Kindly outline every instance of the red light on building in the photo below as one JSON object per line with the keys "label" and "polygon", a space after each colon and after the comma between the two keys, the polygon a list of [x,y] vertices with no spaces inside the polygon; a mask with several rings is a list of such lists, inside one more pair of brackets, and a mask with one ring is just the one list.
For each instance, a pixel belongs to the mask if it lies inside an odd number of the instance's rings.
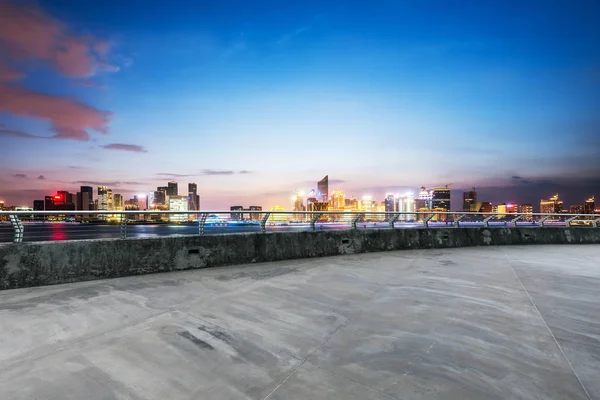
{"label": "red light on building", "polygon": [[60,195],[56,195],[55,198],[56,199],[61,199],[61,196]]}

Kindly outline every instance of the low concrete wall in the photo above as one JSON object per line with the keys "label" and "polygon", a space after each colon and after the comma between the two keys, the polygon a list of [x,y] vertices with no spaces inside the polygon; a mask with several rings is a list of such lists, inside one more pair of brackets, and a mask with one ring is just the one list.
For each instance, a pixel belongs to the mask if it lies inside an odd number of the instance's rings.
{"label": "low concrete wall", "polygon": [[18,288],[169,271],[291,259],[405,249],[522,244],[600,243],[600,229],[586,228],[455,228],[451,229],[406,229],[294,232],[259,234],[185,236],[120,240],[120,239],[8,244],[0,246],[0,289]]}

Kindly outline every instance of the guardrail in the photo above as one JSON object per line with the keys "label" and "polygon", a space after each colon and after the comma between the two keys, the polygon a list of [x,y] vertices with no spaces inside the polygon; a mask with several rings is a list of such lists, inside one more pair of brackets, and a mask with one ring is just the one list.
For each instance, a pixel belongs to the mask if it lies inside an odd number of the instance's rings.
{"label": "guardrail", "polygon": [[[434,228],[445,227],[477,227],[518,226],[541,227],[547,226],[566,227],[578,226],[598,228],[600,220],[600,214],[546,214],[454,212],[382,212],[360,211],[244,211],[240,210],[218,211],[202,210],[192,211],[132,210],[128,211],[0,211],[0,242],[13,242],[18,243],[26,241],[88,239],[112,237],[120,238],[154,236],[166,236],[174,234],[188,234],[260,232],[304,229],[312,231],[327,229],[409,228],[414,227]],[[185,227],[184,230],[161,229],[165,227]],[[12,234],[6,235],[7,229]]]}

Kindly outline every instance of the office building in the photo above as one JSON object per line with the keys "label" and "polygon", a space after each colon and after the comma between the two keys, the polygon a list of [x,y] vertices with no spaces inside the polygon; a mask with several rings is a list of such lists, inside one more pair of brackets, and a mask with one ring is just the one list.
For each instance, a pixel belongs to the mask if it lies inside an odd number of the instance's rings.
{"label": "office building", "polygon": [[497,211],[500,217],[506,216],[509,214],[516,214],[518,210],[518,208],[517,204],[513,203],[503,203],[499,205],[498,204]]}
{"label": "office building", "polygon": [[556,194],[547,200],[543,199],[540,202],[540,213],[546,214],[559,213],[562,211],[563,206],[563,202],[559,198],[558,194]]}
{"label": "office building", "polygon": [[331,192],[329,203],[330,201],[330,210],[335,211],[343,211],[345,208],[345,193],[340,190],[335,190]]}
{"label": "office building", "polygon": [[[275,222],[273,223],[282,222],[286,222],[287,220],[287,215],[285,214],[275,214],[271,213],[268,219],[269,222]],[[285,209],[285,208],[281,206],[277,206],[272,207],[271,211],[281,212],[286,210]]]}
{"label": "office building", "polygon": [[345,209],[348,211],[358,211],[359,206],[358,201],[356,198],[352,197],[353,198],[345,199],[344,204],[345,202]]}
{"label": "office building", "polygon": [[443,188],[436,188],[432,190],[432,208],[437,210],[450,211],[451,209],[451,193],[449,187]]}
{"label": "office building", "polygon": [[572,214],[583,214],[584,212],[584,205],[578,204],[580,205],[571,205],[569,209],[569,213]]}
{"label": "office building", "polygon": [[[413,193],[406,193],[400,196],[399,195],[398,207],[398,211],[405,213],[410,213],[415,212],[415,208],[416,204]],[[398,218],[402,221],[409,221],[415,219],[415,215],[403,214]]]}
{"label": "office building", "polygon": [[[169,196],[169,211],[188,211],[188,196]],[[169,217],[170,221],[175,222],[184,222],[188,221],[188,214],[170,214]]]}
{"label": "office building", "polygon": [[384,211],[387,212],[394,212],[396,209],[396,203],[394,194],[388,193],[385,198],[384,203]]}
{"label": "office building", "polygon": [[54,196],[45,196],[44,203],[44,210],[47,211],[53,211],[54,209]]}
{"label": "office building", "polygon": [[188,186],[188,202],[189,200],[188,210],[200,210],[200,199],[198,194],[197,193],[197,184],[195,183],[189,183]]}
{"label": "office building", "polygon": [[427,190],[425,187],[421,187],[417,198],[415,202],[415,206],[418,212],[419,211],[425,209],[432,209],[433,207],[432,203],[433,197],[433,191],[431,190]]}
{"label": "office building", "polygon": [[113,206],[115,211],[123,211],[124,209],[124,205],[123,196],[120,194],[114,194],[113,199]]}
{"label": "office building", "polygon": [[157,191],[154,191],[150,193],[150,195],[149,204],[152,205],[152,208],[163,208],[160,206],[165,206],[167,205],[167,201],[166,190],[164,187],[159,187]]}
{"label": "office building", "polygon": [[[377,201],[373,200],[371,196],[363,196],[363,197],[360,203],[360,208],[362,211],[369,212],[377,212],[377,205],[378,207]],[[373,217],[371,216],[370,216],[366,218],[368,219]]]}
{"label": "office building", "polygon": [[522,204],[520,207],[520,213],[525,214],[532,214],[533,212],[533,206],[530,204]]}
{"label": "office building", "polygon": [[[258,221],[262,219],[262,214],[258,213],[252,213],[249,215],[249,219],[254,221]],[[249,211],[262,211],[262,206],[249,206]]]}
{"label": "office building", "polygon": [[463,206],[462,210],[465,211],[471,211],[471,206],[477,202],[477,194],[475,190],[475,188],[474,188],[470,191],[463,192]]}
{"label": "office building", "polygon": [[[232,206],[230,207],[230,211],[232,211],[230,215],[231,220],[234,220],[239,221],[243,220],[243,215],[244,207],[240,205],[241,206]],[[233,212],[233,211],[237,211],[235,212]]]}
{"label": "office building", "polygon": [[42,200],[34,200],[33,205],[33,210],[36,211],[44,211],[44,201]]}
{"label": "office building", "polygon": [[318,191],[319,201],[323,202],[327,202],[329,201],[328,180],[328,175],[326,175],[323,179],[318,182],[318,188],[317,186]]}
{"label": "office building", "polygon": [[594,196],[592,196],[584,202],[584,208],[583,212],[586,214],[590,214],[594,213],[595,207],[595,200]]}
{"label": "office building", "polygon": [[[109,209],[108,192],[111,190],[104,186],[98,186],[97,188],[98,206],[98,210],[101,211],[108,211]],[[112,195],[111,193],[111,197],[112,199]]]}
{"label": "office building", "polygon": [[168,182],[168,186],[166,188],[166,192],[167,196],[178,196],[178,183],[175,181],[170,181],[172,182]]}

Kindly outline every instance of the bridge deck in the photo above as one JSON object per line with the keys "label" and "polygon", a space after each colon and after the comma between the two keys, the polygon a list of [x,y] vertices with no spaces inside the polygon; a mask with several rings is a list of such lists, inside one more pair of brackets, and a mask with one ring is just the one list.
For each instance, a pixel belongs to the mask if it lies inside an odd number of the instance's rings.
{"label": "bridge deck", "polygon": [[0,292],[0,398],[5,399],[434,399],[600,399],[600,245],[568,245],[403,251],[228,267]]}

